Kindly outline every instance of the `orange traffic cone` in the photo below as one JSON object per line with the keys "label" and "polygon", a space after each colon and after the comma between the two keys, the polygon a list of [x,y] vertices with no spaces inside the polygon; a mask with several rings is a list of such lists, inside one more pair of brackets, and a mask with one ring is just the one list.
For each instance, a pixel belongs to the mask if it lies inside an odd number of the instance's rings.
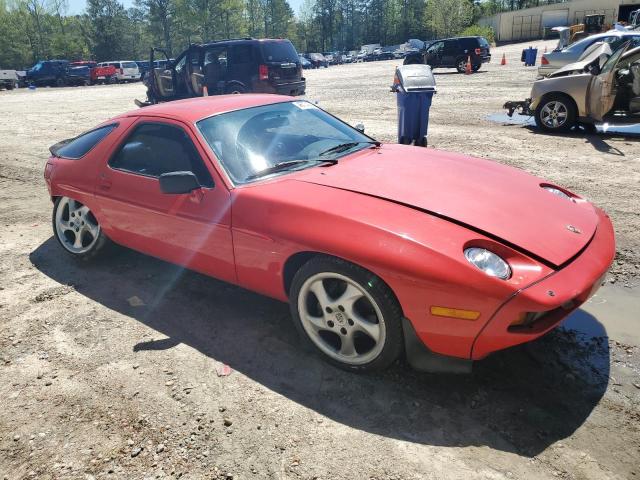
{"label": "orange traffic cone", "polygon": [[468,60],[465,67],[465,74],[467,74],[467,75],[472,73],[472,68],[470,58],[470,56],[468,56]]}
{"label": "orange traffic cone", "polygon": [[504,52],[502,58],[502,59],[500,64],[502,65],[506,65],[506,56]]}

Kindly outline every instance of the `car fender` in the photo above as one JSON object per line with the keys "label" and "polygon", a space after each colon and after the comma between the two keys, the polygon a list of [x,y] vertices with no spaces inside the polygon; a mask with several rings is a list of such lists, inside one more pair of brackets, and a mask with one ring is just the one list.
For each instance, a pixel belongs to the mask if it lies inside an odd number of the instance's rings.
{"label": "car fender", "polygon": [[566,77],[544,78],[534,82],[531,92],[531,103],[530,110],[535,110],[544,96],[553,93],[558,93],[566,95],[572,99],[575,103],[577,108],[578,116],[586,116],[586,97],[588,86],[594,76],[589,73],[564,76]]}
{"label": "car fender", "polygon": [[[289,258],[302,252],[335,256],[361,266],[380,277],[392,290],[401,304],[404,316],[410,321],[417,335],[432,352],[464,358],[470,357],[473,340],[497,308],[518,289],[518,285],[489,277],[464,260],[463,250],[466,243],[481,236],[463,227],[425,213],[381,199],[342,190],[296,181],[275,181],[232,191],[232,228],[238,281],[241,286],[287,302],[289,293],[285,290],[285,266]],[[431,313],[431,305],[481,312],[475,321],[440,317]],[[534,278],[523,279],[522,283],[530,284]]]}

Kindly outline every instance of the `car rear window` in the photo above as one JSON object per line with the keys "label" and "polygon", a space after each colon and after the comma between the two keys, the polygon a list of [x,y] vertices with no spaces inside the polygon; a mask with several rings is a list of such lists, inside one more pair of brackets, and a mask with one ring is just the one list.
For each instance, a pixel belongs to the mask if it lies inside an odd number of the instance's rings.
{"label": "car rear window", "polygon": [[481,47],[488,47],[490,46],[487,40],[483,37],[479,37],[479,43]]}
{"label": "car rear window", "polygon": [[111,132],[116,128],[117,124],[110,124],[112,125],[103,126],[80,135],[72,139],[63,141],[51,147],[50,150],[52,154],[61,157],[71,159],[78,159],[84,156]]}
{"label": "car rear window", "polygon": [[298,54],[289,40],[279,40],[277,41],[265,42],[261,42],[261,48],[264,60],[268,62],[294,62],[298,61]]}
{"label": "car rear window", "polygon": [[132,62],[121,62],[122,68],[138,68],[138,65],[134,62],[130,61]]}

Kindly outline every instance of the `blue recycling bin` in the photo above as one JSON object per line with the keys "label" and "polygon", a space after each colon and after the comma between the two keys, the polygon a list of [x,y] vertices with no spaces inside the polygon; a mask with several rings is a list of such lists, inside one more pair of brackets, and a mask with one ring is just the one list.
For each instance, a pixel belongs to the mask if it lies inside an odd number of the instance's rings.
{"label": "blue recycling bin", "polygon": [[398,143],[403,144],[414,144],[418,146],[427,146],[427,135],[429,119],[429,112],[435,90],[414,91],[408,92],[396,92],[397,99],[398,119]]}
{"label": "blue recycling bin", "polygon": [[535,66],[536,62],[537,53],[537,49],[536,48],[528,47],[530,48],[524,50],[525,56],[525,66]]}
{"label": "blue recycling bin", "polygon": [[426,65],[405,65],[397,68],[392,89],[396,94],[398,114],[398,143],[408,145],[413,144],[417,146],[427,147],[427,136],[429,120],[429,114],[433,96],[436,92],[435,81],[430,67]]}

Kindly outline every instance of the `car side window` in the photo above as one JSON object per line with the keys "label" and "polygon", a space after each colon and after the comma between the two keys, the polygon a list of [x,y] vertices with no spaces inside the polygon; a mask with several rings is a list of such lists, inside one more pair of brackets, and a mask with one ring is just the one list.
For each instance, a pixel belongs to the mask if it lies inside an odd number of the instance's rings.
{"label": "car side window", "polygon": [[444,42],[444,50],[447,52],[455,52],[458,47],[458,42],[455,40],[449,40]]}
{"label": "car side window", "polygon": [[444,43],[442,42],[436,42],[428,48],[428,52],[432,53],[437,54],[442,52],[444,47]]}
{"label": "car side window", "polygon": [[144,123],[136,127],[109,162],[111,168],[152,177],[158,177],[165,173],[180,171],[190,171],[195,174],[201,186],[211,188],[215,185],[213,180],[203,161],[188,134],[180,127],[163,123]]}
{"label": "car side window", "polygon": [[252,52],[253,50],[251,45],[232,45],[229,50],[229,65],[247,64],[252,62]]}

